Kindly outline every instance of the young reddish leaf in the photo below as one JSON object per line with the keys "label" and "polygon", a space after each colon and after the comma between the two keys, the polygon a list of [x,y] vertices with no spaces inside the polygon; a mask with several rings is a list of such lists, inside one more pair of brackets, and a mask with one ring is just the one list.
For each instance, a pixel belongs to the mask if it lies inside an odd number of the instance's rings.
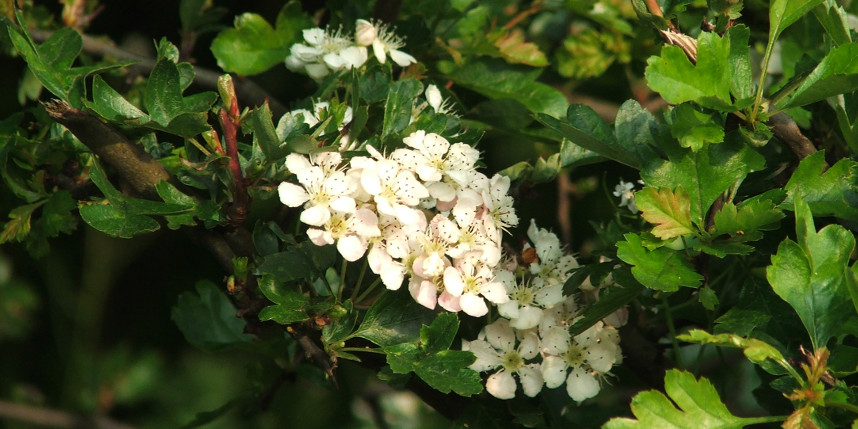
{"label": "young reddish leaf", "polygon": [[635,198],[636,205],[641,211],[644,219],[655,225],[652,232],[656,237],[666,240],[685,235],[692,234],[694,231],[690,215],[690,200],[687,192],[681,187],[674,191],[667,189],[656,189],[649,186],[636,193]]}

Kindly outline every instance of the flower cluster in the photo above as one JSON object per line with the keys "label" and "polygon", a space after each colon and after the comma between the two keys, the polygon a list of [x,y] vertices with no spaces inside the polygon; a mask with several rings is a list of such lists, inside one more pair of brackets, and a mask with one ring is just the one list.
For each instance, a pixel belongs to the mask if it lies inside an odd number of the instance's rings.
{"label": "flower cluster", "polygon": [[573,268],[579,266],[573,256],[564,254],[557,235],[538,227],[532,220],[527,232],[530,240],[522,252],[523,267],[515,271],[514,263],[506,264],[505,268],[496,273],[496,278],[503,283],[510,300],[497,306],[501,317],[483,329],[476,340],[463,342],[463,350],[471,350],[477,358],[470,368],[482,372],[494,371],[486,381],[486,390],[496,398],[509,399],[514,397],[517,389],[516,376],[519,380],[524,394],[533,397],[545,387],[556,388],[565,384],[568,395],[577,402],[596,396],[600,389],[600,378],[605,376],[615,364],[619,364],[622,359],[617,329],[606,322],[616,320],[606,318],[574,337],[570,335],[569,329],[580,317],[575,297],[563,295],[563,286]]}
{"label": "flower cluster", "polygon": [[416,62],[415,58],[399,49],[405,46],[403,39],[394,33],[392,28],[385,24],[357,19],[355,34],[351,37],[344,35],[341,29],[336,30],[316,28],[307,29],[302,32],[305,43],[297,43],[292,46],[285,62],[287,67],[293,71],[305,73],[315,80],[321,80],[333,71],[362,67],[369,57],[367,48],[371,47],[375,57],[382,65],[389,56],[393,62],[402,67]]}
{"label": "flower cluster", "polygon": [[370,145],[365,147],[371,156],[354,156],[346,163],[340,152],[322,152],[310,155],[290,154],[286,161],[286,168],[296,176],[298,184],[283,181],[278,188],[281,201],[289,207],[303,207],[299,220],[310,226],[307,232],[312,242],[318,245],[334,244],[345,260],[354,261],[366,255],[370,269],[379,276],[387,289],[396,290],[406,283],[411,294],[417,302],[428,308],[439,306],[447,310],[481,317],[488,313],[488,302],[498,305],[509,302],[505,285],[496,278],[495,272],[501,260],[501,234],[507,228],[517,225],[518,219],[512,206],[514,200],[507,193],[511,182],[504,176],[488,177],[474,168],[479,156],[478,150],[464,143],[452,143],[438,134],[417,131],[402,140],[405,146],[385,156]]}

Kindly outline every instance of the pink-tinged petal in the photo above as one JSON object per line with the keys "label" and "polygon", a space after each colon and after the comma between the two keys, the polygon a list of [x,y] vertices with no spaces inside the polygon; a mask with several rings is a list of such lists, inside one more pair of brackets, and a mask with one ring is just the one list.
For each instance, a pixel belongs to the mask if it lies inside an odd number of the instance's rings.
{"label": "pink-tinged petal", "polygon": [[350,262],[360,259],[366,253],[366,244],[360,240],[356,235],[347,235],[337,240],[337,249],[344,259]]}
{"label": "pink-tinged petal", "polygon": [[485,327],[486,340],[494,347],[505,352],[511,352],[514,350],[515,340],[515,335],[507,320],[505,319],[498,319],[498,320],[490,324]]}
{"label": "pink-tinged petal", "polygon": [[444,271],[443,276],[444,286],[447,293],[454,296],[461,296],[464,289],[464,283],[461,272],[457,269],[453,267],[447,267]]}
{"label": "pink-tinged petal", "polygon": [[575,401],[579,402],[595,396],[599,393],[600,389],[599,383],[595,376],[585,371],[580,367],[572,370],[567,378],[566,386],[568,395]]}
{"label": "pink-tinged petal", "polygon": [[511,399],[515,397],[515,393],[517,386],[512,374],[504,370],[498,372],[489,376],[486,382],[486,390],[492,395],[500,399]]}
{"label": "pink-tinged petal", "polygon": [[481,317],[488,313],[488,308],[483,298],[477,295],[470,293],[464,293],[459,300],[463,312],[474,317]]}
{"label": "pink-tinged petal", "polygon": [[520,381],[522,385],[523,391],[528,397],[535,397],[541,391],[544,384],[544,381],[540,370],[538,364],[528,364],[518,370],[518,372]]}
{"label": "pink-tinged petal", "polygon": [[377,37],[377,31],[375,27],[371,22],[361,19],[356,19],[355,39],[355,43],[361,46],[370,46]]}
{"label": "pink-tinged petal", "polygon": [[290,207],[296,207],[300,206],[309,200],[310,196],[303,187],[287,182],[283,182],[278,185],[278,193],[282,203]]}
{"label": "pink-tinged petal", "polygon": [[434,309],[437,303],[437,288],[431,281],[415,279],[417,280],[409,283],[409,291],[416,302],[417,302],[427,308]]}
{"label": "pink-tinged petal", "polygon": [[367,261],[370,268],[373,273],[378,274],[380,273],[385,263],[392,262],[392,259],[385,249],[385,247],[377,243],[370,248],[367,257]]}
{"label": "pink-tinged petal", "polygon": [[381,231],[378,226],[378,218],[375,212],[369,209],[363,208],[356,211],[353,218],[354,222],[354,229],[357,234],[363,237],[369,238],[370,237],[377,237],[381,235]]}
{"label": "pink-tinged petal", "polygon": [[334,244],[334,240],[330,232],[314,228],[310,228],[307,232],[308,236],[313,243],[318,246],[322,246],[332,244]]}
{"label": "pink-tinged petal", "polygon": [[483,340],[476,340],[468,343],[469,350],[477,357],[474,363],[470,365],[470,368],[476,371],[481,372],[487,371],[499,367],[502,363],[502,357],[490,344]]}
{"label": "pink-tinged petal", "polygon": [[458,312],[462,310],[461,306],[460,297],[451,295],[446,290],[438,296],[437,301],[438,305],[444,309],[450,312]]}
{"label": "pink-tinged petal", "polygon": [[301,213],[300,218],[301,221],[309,225],[316,226],[324,226],[330,219],[331,215],[328,208],[320,205],[315,205],[306,209]]}
{"label": "pink-tinged petal", "polygon": [[562,385],[566,381],[567,375],[567,365],[564,358],[557,356],[545,356],[542,361],[541,366],[541,372],[547,388],[556,388]]}

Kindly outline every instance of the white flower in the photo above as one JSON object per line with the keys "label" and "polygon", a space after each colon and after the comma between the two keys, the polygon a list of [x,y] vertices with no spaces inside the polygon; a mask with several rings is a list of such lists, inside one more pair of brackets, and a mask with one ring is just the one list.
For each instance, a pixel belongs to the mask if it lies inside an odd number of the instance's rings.
{"label": "white flower", "polygon": [[415,224],[418,220],[417,210],[413,207],[418,205],[421,199],[429,196],[428,190],[418,181],[412,172],[405,169],[396,161],[384,158],[371,145],[366,148],[378,159],[374,160],[363,157],[352,158],[353,165],[357,158],[362,168],[360,182],[364,190],[372,196],[379,212],[387,215],[394,216],[403,224]]}
{"label": "white flower", "polygon": [[287,68],[293,71],[306,73],[315,80],[320,80],[326,76],[333,70],[361,67],[366,61],[369,56],[365,47],[354,45],[352,41],[341,34],[341,30],[332,31],[319,28],[304,29],[302,35],[307,44],[295,43],[290,49],[290,54],[286,59]]}
{"label": "white flower", "polygon": [[620,197],[619,207],[627,206],[630,211],[636,215],[639,211],[635,204],[634,187],[634,183],[630,182],[624,182],[621,178],[618,184],[616,186],[612,194],[616,197]]}
{"label": "white flower", "polygon": [[568,395],[575,401],[580,402],[596,395],[601,390],[598,377],[608,372],[617,361],[620,355],[618,343],[619,337],[614,328],[604,326],[603,322],[598,322],[574,338],[569,338],[568,327],[559,325],[540,330],[543,359],[541,370],[547,387],[556,388],[566,382]]}
{"label": "white flower", "polygon": [[350,196],[354,191],[356,185],[353,180],[339,169],[341,158],[338,153],[332,152],[315,154],[309,159],[299,154],[290,154],[286,160],[287,169],[296,175],[301,186],[286,182],[281,183],[278,187],[279,196],[282,203],[291,207],[297,207],[303,204],[305,208],[300,217],[301,221],[309,225],[320,226],[329,221],[332,211],[343,213],[353,213],[356,208],[355,200]]}
{"label": "white flower", "polygon": [[483,263],[474,254],[457,260],[454,265],[446,268],[443,274],[445,290],[452,295],[459,297],[459,304],[465,313],[475,317],[480,317],[488,313],[488,308],[485,302],[484,298],[495,304],[502,304],[508,301],[508,297],[502,283],[494,281],[494,275],[491,268]]}
{"label": "white flower", "polygon": [[510,227],[515,227],[518,223],[518,218],[513,207],[514,199],[508,193],[510,185],[510,178],[497,174],[490,179],[488,183],[483,183],[480,187],[484,203],[487,216],[483,217],[485,227],[490,237],[494,237],[499,243],[501,236],[501,231],[505,231]]}
{"label": "white flower", "polygon": [[363,46],[372,46],[373,52],[377,60],[384,65],[388,53],[392,60],[399,66],[404,67],[417,61],[414,57],[398,49],[406,46],[401,37],[397,36],[389,26],[385,24],[358,19],[356,22],[356,44]]}
{"label": "white flower", "polygon": [[517,338],[513,330],[505,319],[499,319],[485,327],[482,335],[483,339],[478,339],[463,345],[463,350],[467,349],[473,353],[477,358],[470,368],[480,372],[484,372],[499,368],[496,372],[489,376],[486,382],[486,390],[494,396],[501,399],[510,399],[514,397],[517,387],[513,375],[517,375],[526,396],[532,397],[540,392],[544,384],[542,375],[538,363],[526,363],[538,355],[538,338],[534,332],[525,332],[516,347]]}

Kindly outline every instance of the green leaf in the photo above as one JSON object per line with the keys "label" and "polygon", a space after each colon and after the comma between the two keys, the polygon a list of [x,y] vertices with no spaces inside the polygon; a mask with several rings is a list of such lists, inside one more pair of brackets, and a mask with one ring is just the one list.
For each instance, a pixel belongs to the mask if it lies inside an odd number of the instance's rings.
{"label": "green leaf", "polygon": [[672,109],[669,116],[670,122],[670,132],[679,142],[682,147],[690,148],[693,151],[697,151],[709,144],[715,144],[723,142],[724,138],[724,134],[723,121],[721,115],[717,113],[705,113],[695,108],[693,104],[688,103],[684,103]]}
{"label": "green leaf", "polygon": [[736,99],[734,103],[737,108],[741,109],[750,106],[753,101],[755,87],[754,86],[750,55],[750,48],[749,44],[750,30],[747,26],[741,24],[730,27],[725,34],[725,38],[729,41],[730,47],[729,64],[732,68],[731,91],[733,95]]}
{"label": "green leaf", "polygon": [[739,241],[754,241],[762,238],[762,231],[775,229],[776,225],[785,215],[771,200],[757,198],[744,201],[738,207],[731,202],[726,202],[714,216],[714,228],[712,232],[714,236],[726,234]]}
{"label": "green leaf", "polygon": [[261,16],[253,13],[245,13],[235,18],[234,26],[219,33],[212,42],[211,49],[221,69],[241,75],[251,75],[263,72],[284,61],[289,54],[290,45],[300,40],[302,29],[313,27],[313,22],[302,10],[300,3],[296,1],[290,1],[279,11],[274,28]]}
{"label": "green leaf", "polygon": [[769,14],[769,43],[773,44],[784,30],[812,9],[824,1],[822,0],[773,0],[770,5]]}
{"label": "green leaf", "polygon": [[687,191],[691,202],[690,213],[692,221],[698,225],[704,225],[704,217],[716,199],[725,191],[741,182],[750,172],[763,169],[765,162],[763,156],[739,141],[737,133],[730,133],[724,143],[709,146],[696,152],[686,151],[677,159],[664,160],[654,163],[641,171],[641,176],[647,185],[659,188],[675,189],[681,186]]}
{"label": "green leaf", "polygon": [[443,393],[454,392],[463,396],[471,396],[482,391],[481,378],[477,372],[468,367],[477,359],[471,352],[452,350],[448,350],[458,329],[459,323],[457,314],[443,313],[438,315],[429,326],[423,325],[420,331],[420,341],[404,343],[384,347],[383,349],[387,356],[387,362],[394,374],[404,374],[414,372],[433,388]]}
{"label": "green leaf", "polygon": [[515,63],[524,64],[535,67],[544,67],[548,65],[548,61],[545,55],[536,44],[525,41],[525,36],[523,31],[517,28],[512,28],[492,43],[497,47],[502,57],[510,63]]}
{"label": "green leaf", "polygon": [[520,102],[533,112],[538,113],[543,113],[556,118],[562,117],[568,106],[565,96],[553,88],[536,80],[539,74],[539,70],[524,66],[507,64],[503,60],[492,58],[473,59],[465,64],[459,65],[449,61],[440,61],[437,67],[440,72],[457,84],[491,98],[510,98]]}
{"label": "green leaf", "polygon": [[380,346],[389,346],[405,342],[416,342],[422,325],[434,320],[434,313],[416,302],[407,293],[387,291],[371,305],[357,329],[350,337],[358,337],[366,339]]}
{"label": "green leaf", "polygon": [[801,81],[800,85],[796,88],[784,99],[777,103],[778,109],[786,109],[792,107],[801,106],[825,99],[836,95],[851,92],[858,89],[858,43],[851,42],[833,49],[826,55],[815,69]]}
{"label": "green leaf", "polygon": [[640,236],[632,233],[624,234],[625,240],[617,243],[617,256],[625,262],[633,266],[632,273],[637,280],[646,287],[667,292],[677,291],[680,286],[693,287],[698,287],[703,280],[703,276],[696,272],[688,260],[679,252],[663,247],[650,251],[644,247]]}
{"label": "green leaf", "polygon": [[269,274],[275,277],[278,281],[283,282],[309,278],[313,276],[321,276],[327,268],[333,264],[336,257],[336,251],[334,246],[317,246],[311,242],[307,241],[298,246],[291,247],[283,252],[275,253],[264,257],[257,270],[257,274]]}
{"label": "green leaf", "polygon": [[660,56],[653,56],[648,59],[645,74],[649,87],[660,93],[665,100],[672,104],[679,104],[693,100],[702,106],[718,110],[732,111],[736,109],[732,105],[730,94],[732,86],[732,70],[730,62],[730,41],[720,37],[715,33],[701,32],[697,39],[698,49],[697,64],[692,64],[682,49],[675,46],[663,46]]}
{"label": "green leaf", "polygon": [[246,117],[246,121],[253,132],[253,143],[265,156],[266,160],[275,160],[280,159],[288,154],[288,149],[280,144],[280,140],[275,129],[272,118],[272,114],[267,103],[251,111]]}
{"label": "green leaf", "polygon": [[825,170],[826,163],[824,151],[818,151],[804,158],[796,169],[785,187],[789,196],[780,207],[785,208],[790,208],[796,195],[800,195],[810,206],[815,216],[833,216],[858,222],[858,162],[845,158],[841,159],[833,166]]}
{"label": "green leaf", "polygon": [[93,102],[87,106],[91,108],[103,118],[113,121],[120,121],[130,119],[137,119],[144,123],[149,121],[148,115],[128,101],[120,94],[111,87],[99,76],[94,76],[92,85]]}
{"label": "green leaf", "polygon": [[82,219],[92,227],[109,235],[122,238],[130,238],[135,235],[147,232],[152,232],[159,229],[159,223],[148,215],[174,215],[185,214],[190,210],[184,205],[163,203],[129,197],[116,190],[110,182],[98,162],[94,162],[90,172],[92,181],[102,192],[107,200],[99,203],[80,202],[79,212]]}
{"label": "green leaf", "polygon": [[10,25],[7,31],[15,48],[24,58],[30,70],[47,89],[56,96],[71,103],[70,91],[75,83],[77,76],[70,68],[82,48],[82,39],[79,33],[70,27],[60,29],[41,45],[37,46],[25,31],[23,35]]}
{"label": "green leaf", "polygon": [[690,212],[690,202],[687,192],[681,187],[674,191],[667,189],[658,189],[648,186],[635,193],[635,203],[644,219],[655,226],[651,233],[662,240],[667,240],[677,237],[694,233],[694,228],[691,221]]}
{"label": "green leaf", "polygon": [[162,126],[167,126],[173,118],[183,113],[182,92],[179,82],[179,74],[178,69],[175,63],[166,59],[162,58],[156,64],[151,73],[146,87],[145,106],[151,118]]}
{"label": "green leaf", "polygon": [[259,320],[264,321],[272,320],[283,325],[304,321],[309,319],[309,315],[307,311],[310,303],[310,298],[294,289],[277,282],[273,276],[268,275],[262,277],[259,281],[259,289],[263,294],[267,298],[275,304],[264,308],[258,313]]}
{"label": "green leaf", "polygon": [[207,281],[199,281],[196,286],[197,293],[187,292],[180,295],[176,306],[172,308],[171,317],[185,337],[189,343],[205,351],[216,351],[250,341],[253,336],[243,333],[245,321],[236,316],[236,309],[227,297],[214,283]]}
{"label": "green leaf", "polygon": [[848,20],[848,12],[834,0],[824,0],[812,10],[815,16],[833,42],[838,46],[852,42]]}
{"label": "green leaf", "polygon": [[793,307],[807,330],[815,349],[825,346],[830,338],[839,334],[846,321],[855,316],[855,311],[848,286],[847,277],[843,275],[849,268],[850,256],[855,247],[855,236],[840,225],[829,225],[816,232],[810,207],[799,195],[793,199],[795,204],[797,243],[787,238],[779,245],[777,253],[772,256],[772,265],[766,269],[767,278],[776,293]]}
{"label": "green leaf", "polygon": [[411,121],[413,105],[416,98],[423,90],[423,86],[418,80],[408,78],[397,81],[391,85],[385,106],[382,135],[382,138],[385,139],[402,131],[409,125]]}
{"label": "green leaf", "polygon": [[4,224],[2,232],[0,232],[0,243],[15,241],[20,242],[25,240],[31,229],[31,218],[34,211],[43,205],[47,201],[40,201],[38,202],[17,207],[11,210],[8,216],[11,219]]}
{"label": "green leaf", "polygon": [[665,375],[665,390],[668,396],[654,390],[638,393],[631,401],[631,411],[638,420],[627,418],[613,418],[603,425],[602,429],[625,429],[636,428],[683,429],[691,428],[706,429],[726,429],[741,428],[747,425],[771,420],[766,418],[743,418],[732,415],[720,398],[715,388],[709,380],[704,377],[698,380],[691,373],[671,368]]}

